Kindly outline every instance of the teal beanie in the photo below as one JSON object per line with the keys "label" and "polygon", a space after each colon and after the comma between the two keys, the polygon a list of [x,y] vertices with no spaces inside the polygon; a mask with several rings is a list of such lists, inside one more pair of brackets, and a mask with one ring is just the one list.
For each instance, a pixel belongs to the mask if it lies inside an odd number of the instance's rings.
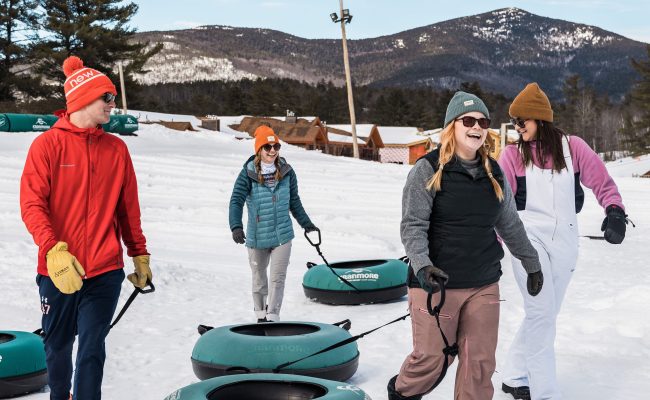
{"label": "teal beanie", "polygon": [[476,111],[480,112],[487,118],[489,118],[489,112],[483,101],[475,95],[461,91],[459,91],[454,94],[447,107],[444,124],[443,127],[445,127],[459,116],[469,112]]}

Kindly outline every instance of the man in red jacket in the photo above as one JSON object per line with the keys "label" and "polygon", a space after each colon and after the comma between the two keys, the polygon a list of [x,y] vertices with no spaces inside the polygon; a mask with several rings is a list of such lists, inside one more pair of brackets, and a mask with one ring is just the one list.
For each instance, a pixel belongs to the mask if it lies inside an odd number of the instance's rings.
{"label": "man in red jacket", "polygon": [[85,67],[80,59],[74,56],[64,60],[63,69],[67,78],[64,85],[67,109],[53,127],[35,139],[30,148],[21,180],[20,202],[23,221],[39,247],[37,276],[43,316],[42,320],[51,400],[67,400],[70,395],[72,372],[72,352],[75,335],[79,336],[74,382],[73,399],[100,400],[105,354],[105,340],[117,303],[124,275],[124,265],[121,238],[133,260],[135,271],[127,280],[143,289],[152,278],[145,238],[142,232],[136,178],[129,152],[122,140],[103,131],[100,125],[109,121],[111,109],[115,107],[116,88],[108,77],[97,70]]}

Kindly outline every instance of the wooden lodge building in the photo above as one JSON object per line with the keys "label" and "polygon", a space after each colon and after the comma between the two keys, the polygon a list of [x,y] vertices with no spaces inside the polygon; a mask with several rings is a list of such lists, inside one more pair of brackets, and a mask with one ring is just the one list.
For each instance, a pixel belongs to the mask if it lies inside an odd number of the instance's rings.
{"label": "wooden lodge building", "polygon": [[[244,117],[240,123],[229,127],[238,131],[247,132],[251,137],[260,125],[267,125],[271,127],[281,140],[289,144],[294,145],[310,150],[319,150],[326,154],[353,157],[352,137],[349,125],[324,125],[317,116],[311,120],[303,118],[294,118],[288,117],[284,120],[270,117]],[[384,146],[375,125],[357,125],[358,146],[361,159],[379,161],[379,148]]]}

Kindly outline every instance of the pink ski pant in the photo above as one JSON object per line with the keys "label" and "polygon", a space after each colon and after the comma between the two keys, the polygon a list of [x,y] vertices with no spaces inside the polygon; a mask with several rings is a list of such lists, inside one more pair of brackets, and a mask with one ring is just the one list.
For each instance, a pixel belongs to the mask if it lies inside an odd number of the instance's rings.
{"label": "pink ski pant", "polygon": [[[485,400],[492,399],[494,390],[491,379],[495,369],[495,354],[497,342],[500,304],[498,282],[483,287],[466,289],[447,289],[445,303],[440,314],[440,324],[450,344],[458,343],[459,351],[454,400]],[[434,317],[428,313],[426,304],[427,294],[422,288],[411,288],[408,294],[412,325],[413,350],[404,361],[395,384],[396,390],[404,397],[427,394],[440,375],[444,361],[443,349],[445,345]],[[440,292],[433,295],[432,307],[438,304]],[[453,363],[453,358],[449,356],[449,364]]]}

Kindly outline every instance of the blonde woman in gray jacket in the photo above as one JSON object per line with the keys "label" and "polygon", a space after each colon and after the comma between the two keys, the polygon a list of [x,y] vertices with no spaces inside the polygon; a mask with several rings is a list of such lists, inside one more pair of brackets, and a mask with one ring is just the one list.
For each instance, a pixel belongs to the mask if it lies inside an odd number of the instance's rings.
{"label": "blonde woman in gray jacket", "polygon": [[[414,349],[404,361],[399,373],[388,382],[388,400],[417,400],[434,389],[442,378],[445,361],[450,364],[458,354],[458,362],[454,400],[492,399],[494,391],[491,378],[494,371],[499,317],[499,280],[502,273],[500,263],[504,253],[497,237],[497,231],[512,254],[520,260],[529,277],[528,290],[533,297],[541,290],[543,279],[537,253],[529,241],[517,213],[511,190],[496,161],[490,158],[485,143],[490,122],[487,108],[481,99],[469,93],[457,92],[448,105],[440,147],[419,160],[409,174],[403,193],[401,237],[411,264],[409,268],[409,306],[411,317]],[[440,326],[451,345],[446,355],[441,350],[446,347],[435,318],[428,313],[427,298],[431,292],[434,305],[440,300],[439,282],[445,282],[446,300],[439,314]]]}

